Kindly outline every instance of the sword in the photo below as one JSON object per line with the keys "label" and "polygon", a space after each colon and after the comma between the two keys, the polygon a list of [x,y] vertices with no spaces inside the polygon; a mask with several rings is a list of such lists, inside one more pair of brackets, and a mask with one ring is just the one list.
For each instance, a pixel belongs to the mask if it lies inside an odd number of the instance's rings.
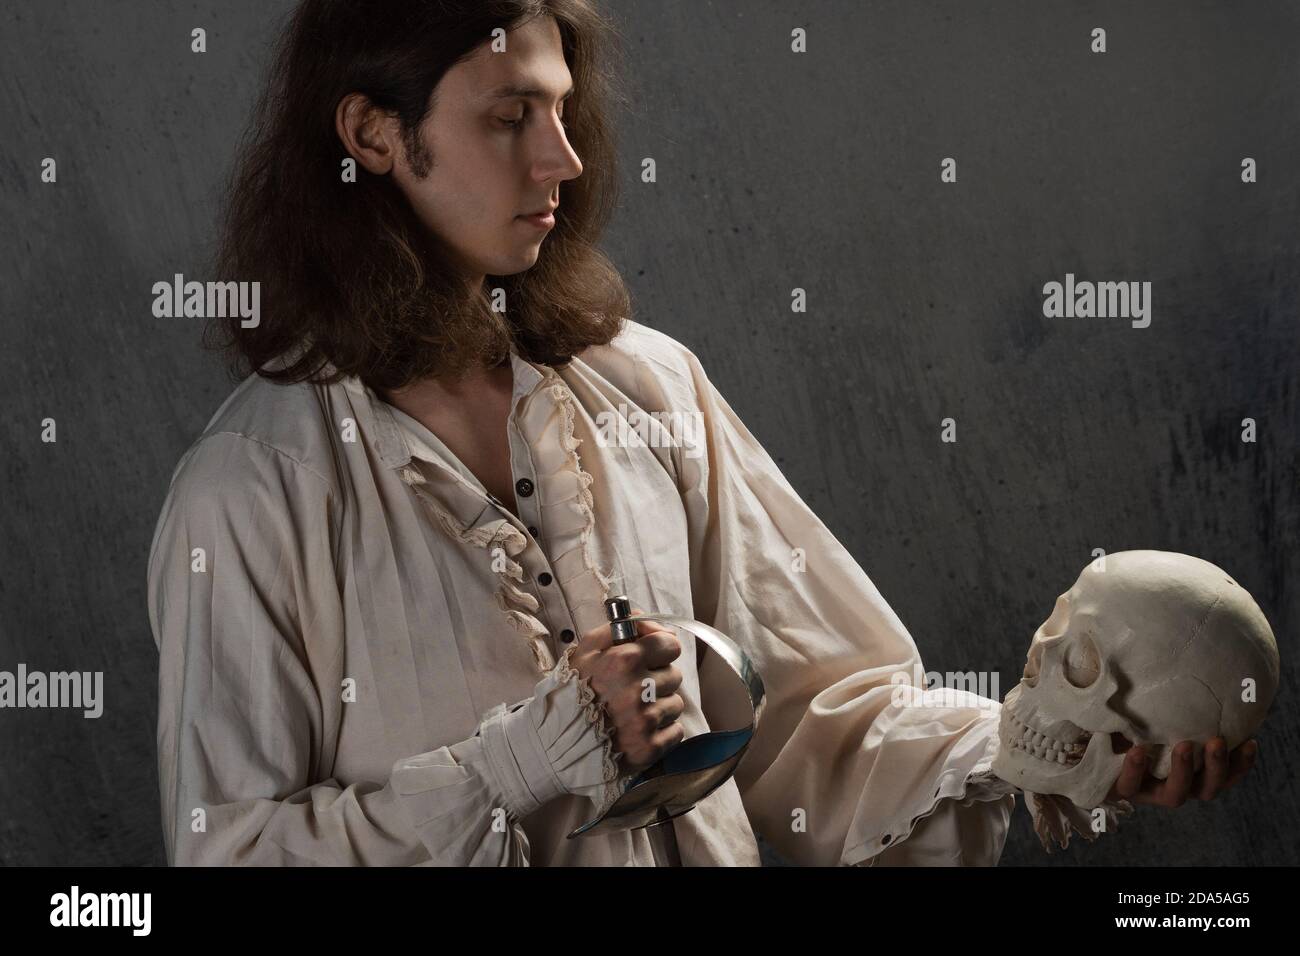
{"label": "sword", "polygon": [[692,633],[732,670],[753,714],[748,725],[739,729],[707,732],[684,740],[632,779],[624,792],[605,811],[567,835],[569,839],[595,832],[638,829],[658,826],[684,814],[731,777],[753,738],[766,700],[762,679],[746,654],[732,640],[713,627],[692,619],[664,614],[631,615],[631,603],[625,594],[604,601],[614,645],[637,640],[636,621],[646,620],[677,627]]}

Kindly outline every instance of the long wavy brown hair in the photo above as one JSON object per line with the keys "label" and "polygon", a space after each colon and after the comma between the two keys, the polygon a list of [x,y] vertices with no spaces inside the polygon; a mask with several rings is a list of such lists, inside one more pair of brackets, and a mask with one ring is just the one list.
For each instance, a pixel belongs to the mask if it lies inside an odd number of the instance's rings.
{"label": "long wavy brown hair", "polygon": [[[239,317],[211,320],[203,344],[223,352],[236,380],[255,372],[283,384],[309,379],[327,384],[351,374],[377,390],[397,389],[428,376],[454,378],[473,367],[503,364],[512,345],[523,357],[539,364],[561,366],[588,346],[610,342],[630,312],[630,293],[615,267],[595,245],[617,203],[616,147],[609,109],[628,102],[611,65],[621,40],[607,16],[590,0],[305,0],[291,14],[275,50],[272,65],[229,183],[216,267],[221,281],[260,281],[260,325],[243,329]],[[343,146],[334,125],[336,105],[354,91],[400,118],[405,142],[418,142],[416,131],[432,107],[431,94],[446,71],[487,40],[498,26],[508,31],[542,14],[555,17],[575,90],[564,108],[570,143],[585,165],[581,176],[565,183],[563,201],[534,266],[517,276],[489,276],[474,290],[454,267],[442,242],[419,221],[390,176],[373,176],[358,165],[355,184],[342,181]],[[493,311],[489,295],[492,287],[505,288],[507,312]],[[322,374],[327,361],[337,373]]]}

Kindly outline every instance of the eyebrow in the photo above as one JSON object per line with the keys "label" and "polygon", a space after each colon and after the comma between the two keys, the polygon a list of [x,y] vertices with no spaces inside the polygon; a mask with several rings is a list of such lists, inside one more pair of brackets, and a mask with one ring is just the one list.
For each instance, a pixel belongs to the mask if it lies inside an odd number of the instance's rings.
{"label": "eyebrow", "polygon": [[[514,83],[507,83],[493,89],[486,94],[484,100],[496,100],[508,98],[521,98],[546,100],[547,92],[539,88],[519,85]],[[571,86],[560,98],[562,102],[574,93],[575,88]]]}

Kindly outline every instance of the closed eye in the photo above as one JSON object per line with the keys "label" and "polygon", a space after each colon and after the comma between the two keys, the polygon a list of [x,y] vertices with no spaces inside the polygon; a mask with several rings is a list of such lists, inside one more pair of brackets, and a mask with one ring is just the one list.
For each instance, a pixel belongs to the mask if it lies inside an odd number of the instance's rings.
{"label": "closed eye", "polygon": [[[512,120],[498,117],[498,121],[501,122],[504,126],[513,130],[519,130],[525,125],[527,118],[527,111],[520,118]],[[561,124],[567,130],[569,127],[562,114],[560,114]]]}

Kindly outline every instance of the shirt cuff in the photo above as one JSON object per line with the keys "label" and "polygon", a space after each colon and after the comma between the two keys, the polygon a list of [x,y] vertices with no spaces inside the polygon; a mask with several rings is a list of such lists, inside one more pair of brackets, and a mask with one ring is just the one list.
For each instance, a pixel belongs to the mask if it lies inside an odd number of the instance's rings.
{"label": "shirt cuff", "polygon": [[558,663],[536,686],[533,696],[508,708],[501,703],[489,711],[480,727],[485,753],[508,811],[516,818],[524,818],[546,803],[563,794],[585,795],[601,806],[617,786],[618,771],[608,719],[587,679],[581,678],[570,662],[577,643],[568,647]]}
{"label": "shirt cuff", "polygon": [[996,716],[986,721],[984,726],[968,734],[960,744],[953,747],[945,759],[944,767],[933,784],[934,789],[895,818],[882,835],[857,847],[846,856],[845,863],[857,866],[873,866],[878,855],[907,841],[919,824],[934,814],[944,800],[953,800],[963,807],[971,807],[978,803],[1008,802],[1000,811],[990,808],[989,822],[1000,812],[1005,814],[998,825],[1004,828],[1015,800],[1006,802],[1007,795],[1014,794],[1015,789],[992,773],[991,766],[997,753]]}

